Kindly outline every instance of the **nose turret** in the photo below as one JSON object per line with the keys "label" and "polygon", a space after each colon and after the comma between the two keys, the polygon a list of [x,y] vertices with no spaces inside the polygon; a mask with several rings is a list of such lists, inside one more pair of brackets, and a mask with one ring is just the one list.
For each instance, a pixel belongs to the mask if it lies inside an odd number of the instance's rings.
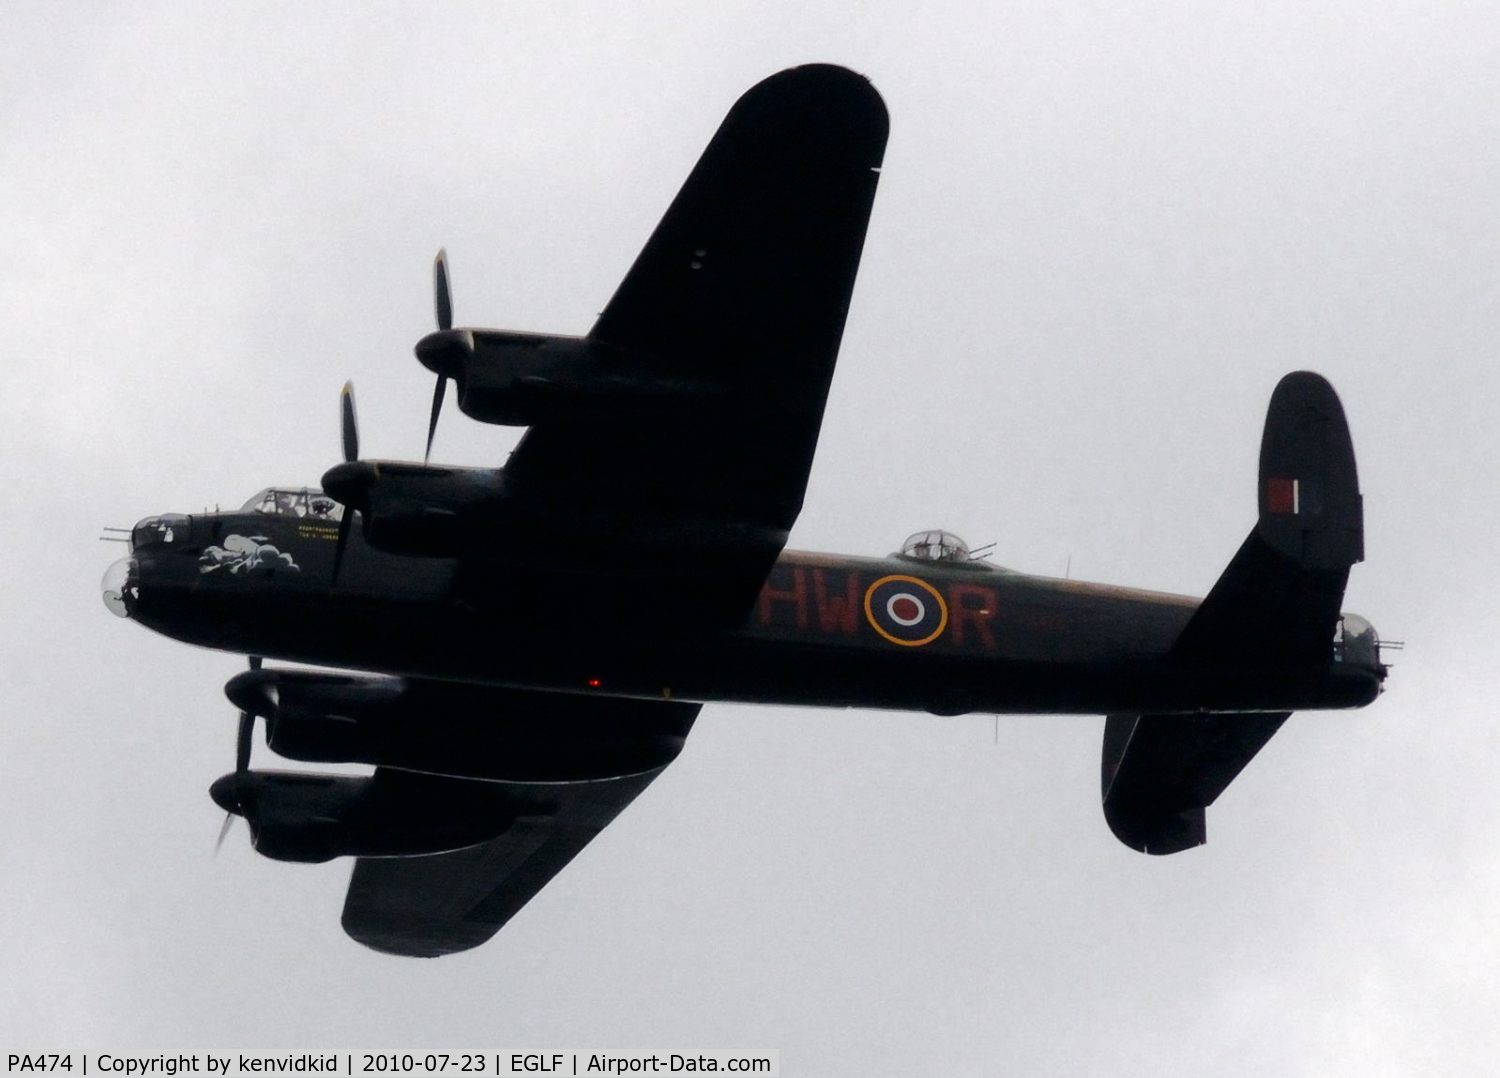
{"label": "nose turret", "polygon": [[132,556],[115,562],[107,570],[102,580],[103,602],[110,611],[121,618],[129,618],[132,613],[132,606],[138,595],[137,564],[136,559]]}

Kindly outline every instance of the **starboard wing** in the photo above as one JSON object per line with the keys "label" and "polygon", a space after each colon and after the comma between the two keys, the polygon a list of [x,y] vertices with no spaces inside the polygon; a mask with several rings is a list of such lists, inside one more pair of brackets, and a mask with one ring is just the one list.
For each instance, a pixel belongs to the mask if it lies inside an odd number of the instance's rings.
{"label": "starboard wing", "polygon": [[[456,851],[424,856],[358,858],[352,874],[342,918],[343,927],[351,937],[375,950],[398,955],[432,957],[476,947],[492,937],[665,769],[666,764],[634,774],[590,781],[554,782],[485,781],[457,778],[432,779],[466,789],[482,788],[499,794],[514,822],[494,840]],[[622,728],[637,722],[648,701],[572,698],[571,713],[606,725],[616,712]],[[662,721],[686,736],[700,707],[695,704],[661,702]],[[482,722],[504,722],[499,716],[483,715]],[[377,777],[390,769],[377,768]]]}
{"label": "starboard wing", "polygon": [[406,956],[433,957],[477,947],[492,937],[603,829],[660,773],[661,769],[626,778],[538,787],[509,784],[523,814],[502,836],[478,846],[438,855],[396,858],[359,858],[354,865],[342,918],[343,928],[352,938],[380,952]]}

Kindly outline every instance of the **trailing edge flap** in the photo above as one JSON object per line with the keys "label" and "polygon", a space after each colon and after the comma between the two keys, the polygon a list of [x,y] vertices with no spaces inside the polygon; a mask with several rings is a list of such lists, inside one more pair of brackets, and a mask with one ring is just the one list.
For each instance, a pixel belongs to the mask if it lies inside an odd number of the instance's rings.
{"label": "trailing edge flap", "polygon": [[1145,854],[1168,854],[1190,849],[1206,842],[1206,810],[1282,725],[1290,713],[1211,713],[1201,714],[1114,715],[1107,717],[1104,737],[1101,784],[1104,814],[1111,831],[1126,845]]}
{"label": "trailing edge flap", "polygon": [[1173,658],[1201,664],[1321,664],[1328,661],[1350,567],[1363,559],[1362,505],[1351,439],[1339,399],[1326,379],[1308,371],[1285,375],[1274,391],[1268,410],[1260,454],[1257,524],[1174,645]]}

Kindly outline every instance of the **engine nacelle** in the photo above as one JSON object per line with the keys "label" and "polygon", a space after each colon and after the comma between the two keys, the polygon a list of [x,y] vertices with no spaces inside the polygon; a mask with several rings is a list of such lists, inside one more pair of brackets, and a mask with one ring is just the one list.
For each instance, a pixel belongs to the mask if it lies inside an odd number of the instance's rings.
{"label": "engine nacelle", "polygon": [[432,371],[456,382],[459,407],[465,414],[484,422],[506,425],[529,426],[538,419],[538,405],[552,390],[565,392],[593,367],[595,347],[587,338],[481,330],[460,329],[435,332],[423,338],[414,349],[419,360]]}
{"label": "engine nacelle", "polygon": [[341,856],[376,857],[420,856],[457,850],[491,840],[510,828],[517,815],[503,788],[490,784],[392,772],[366,777],[268,771],[248,771],[222,776],[209,792],[220,806],[247,819],[256,851],[276,860],[317,863]]}
{"label": "engine nacelle", "polygon": [[481,530],[486,522],[479,517],[493,516],[504,499],[503,473],[496,469],[421,465],[413,463],[359,460],[336,465],[322,476],[323,489],[350,511],[359,511],[363,537],[370,546],[390,554],[448,558],[462,553],[474,544],[476,528]]}
{"label": "engine nacelle", "polygon": [[451,329],[429,334],[416,344],[415,353],[426,368],[455,382],[460,410],[478,421],[504,425],[529,426],[552,415],[576,415],[591,408],[628,409],[635,414],[657,403],[680,402],[685,396],[701,402],[728,399],[728,386],[707,382],[667,369],[653,371],[650,357],[626,354],[617,347],[593,338],[474,329]]}
{"label": "engine nacelle", "polygon": [[589,781],[627,776],[661,768],[679,755],[697,706],[663,702],[611,699],[603,716],[597,698],[447,683],[409,682],[399,678],[286,670],[262,669],[240,673],[226,685],[226,692],[238,708],[266,718],[268,746],[286,758],[315,763],[362,763],[430,774],[489,780],[536,783]]}

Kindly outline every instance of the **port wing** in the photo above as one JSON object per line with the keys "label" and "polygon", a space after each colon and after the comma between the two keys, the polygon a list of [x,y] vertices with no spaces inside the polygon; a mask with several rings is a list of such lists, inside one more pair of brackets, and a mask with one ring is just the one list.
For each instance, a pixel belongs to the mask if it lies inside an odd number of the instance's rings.
{"label": "port wing", "polygon": [[883,102],[865,78],[842,68],[811,64],[777,74],[748,91],[732,109],[590,333],[622,386],[636,381],[683,388],[631,404],[623,395],[614,407],[556,413],[531,426],[505,466],[509,511],[546,529],[607,537],[614,550],[667,551],[662,566],[641,565],[643,579],[697,573],[696,591],[713,595],[722,618],[735,622],[749,608],[800,510],[861,254],[889,126]]}

